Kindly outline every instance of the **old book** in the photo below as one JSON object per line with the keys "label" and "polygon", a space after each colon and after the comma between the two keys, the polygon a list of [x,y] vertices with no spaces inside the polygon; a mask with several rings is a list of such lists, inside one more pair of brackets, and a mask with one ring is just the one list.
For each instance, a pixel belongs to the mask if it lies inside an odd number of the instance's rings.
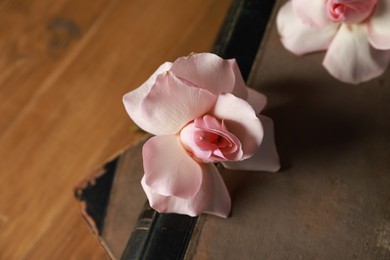
{"label": "old book", "polygon": [[[277,1],[261,44],[257,43],[255,61],[250,67],[249,85],[267,95],[269,104],[264,113],[274,120],[276,141],[282,164],[280,173],[249,172],[220,169],[231,195],[233,203],[231,218],[223,219],[210,215],[202,215],[197,218],[182,217],[189,226],[175,224],[175,214],[157,214],[147,208],[139,220],[135,222],[140,210],[144,205],[145,197],[139,184],[142,173],[140,152],[142,143],[131,148],[118,159],[115,174],[110,181],[106,180],[106,190],[111,190],[102,219],[93,223],[104,223],[100,235],[102,241],[115,257],[142,258],[148,252],[165,245],[164,231],[183,232],[179,240],[172,241],[177,250],[175,255],[163,255],[170,247],[164,247],[149,257],[159,259],[209,259],[390,259],[390,113],[390,69],[378,78],[356,86],[341,83],[330,76],[321,65],[324,53],[313,54],[302,57],[295,56],[284,49],[280,42],[275,23],[275,13],[285,1]],[[129,250],[137,236],[143,244],[141,251]],[[161,226],[158,219],[160,215],[169,220]],[[137,233],[137,227],[149,229],[147,233]],[[125,191],[119,189],[121,184],[127,187]],[[86,205],[91,204],[91,200],[85,200]],[[160,234],[154,233],[157,226]],[[120,174],[126,168],[126,174]],[[81,196],[86,189],[80,191]],[[101,182],[97,179],[96,186]]]}

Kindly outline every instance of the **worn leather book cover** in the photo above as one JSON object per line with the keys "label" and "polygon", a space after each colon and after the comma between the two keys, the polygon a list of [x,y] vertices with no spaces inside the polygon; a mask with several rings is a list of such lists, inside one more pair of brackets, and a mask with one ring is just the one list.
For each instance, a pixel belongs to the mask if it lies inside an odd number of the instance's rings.
{"label": "worn leather book cover", "polygon": [[[86,207],[85,215],[90,221],[105,248],[113,258],[132,259],[336,259],[390,259],[390,68],[380,77],[359,85],[349,85],[333,79],[321,65],[325,53],[319,53],[298,57],[285,50],[280,41],[275,22],[275,14],[284,1],[258,1],[269,6],[261,11],[269,24],[258,23],[259,38],[253,54],[238,51],[245,40],[248,25],[235,27],[240,16],[251,17],[251,8],[229,13],[236,21],[223,29],[225,42],[217,45],[216,52],[225,57],[236,57],[244,75],[248,76],[248,85],[266,94],[268,98],[268,105],[264,114],[274,119],[276,143],[283,168],[277,173],[251,172],[220,169],[232,198],[232,215],[226,219],[204,214],[197,218],[192,218],[174,214],[159,214],[145,206],[146,197],[139,183],[143,173],[141,151],[143,142],[136,144],[106,166],[106,173],[97,178],[93,184],[85,185],[76,192]],[[246,45],[245,52],[251,49]]]}

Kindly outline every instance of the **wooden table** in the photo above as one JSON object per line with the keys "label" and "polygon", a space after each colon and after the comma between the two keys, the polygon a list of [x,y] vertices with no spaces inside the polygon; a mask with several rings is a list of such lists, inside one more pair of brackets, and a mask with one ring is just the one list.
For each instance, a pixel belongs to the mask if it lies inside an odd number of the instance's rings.
{"label": "wooden table", "polygon": [[105,259],[106,255],[88,229],[81,216],[78,205],[72,196],[74,186],[115,153],[139,139],[143,134],[132,131],[134,127],[124,110],[121,100],[123,94],[140,85],[161,63],[190,53],[209,51],[229,6],[231,0],[205,0],[191,1],[169,0],[164,1],[122,0],[62,0],[58,1],[44,0],[0,0],[0,205],[0,259]]}

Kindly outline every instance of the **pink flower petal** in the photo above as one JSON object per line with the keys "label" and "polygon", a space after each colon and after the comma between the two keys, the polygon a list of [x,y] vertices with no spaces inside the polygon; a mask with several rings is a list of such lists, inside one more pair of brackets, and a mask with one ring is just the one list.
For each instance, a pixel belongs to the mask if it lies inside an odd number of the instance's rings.
{"label": "pink flower petal", "polygon": [[251,88],[247,88],[248,92],[248,96],[247,101],[253,108],[255,111],[255,112],[257,115],[263,110],[267,103],[267,98],[266,96]]}
{"label": "pink flower petal", "polygon": [[[281,36],[281,40],[285,48],[297,55],[302,55],[308,53],[325,50],[328,48],[336,32],[339,25],[335,23],[331,23],[322,28],[311,27],[303,22],[302,21],[293,10],[292,2],[288,1],[279,11],[277,17],[277,26],[279,33]],[[317,2],[317,0],[303,1],[307,3]]]}
{"label": "pink flower petal", "polygon": [[185,199],[172,196],[163,196],[154,192],[146,183],[145,178],[142,179],[141,183],[150,203],[151,207],[161,213],[172,213],[185,214],[191,216],[197,216],[204,212],[226,218],[229,214],[231,207],[231,202],[229,194],[225,185],[216,167],[212,164],[205,164],[202,166],[203,174],[203,180],[199,191],[193,198]]}
{"label": "pink flower petal", "polygon": [[165,62],[151,75],[147,81],[143,83],[140,87],[128,93],[123,96],[123,102],[126,110],[129,115],[136,124],[143,129],[147,131],[154,122],[147,121],[141,114],[140,106],[142,101],[149,93],[155,82],[158,75],[165,72],[170,70],[172,63],[170,62]]}
{"label": "pink flower petal", "polygon": [[192,54],[186,57],[182,57],[176,60],[172,66],[171,70],[175,76],[182,80],[188,81],[193,85],[199,88],[203,88],[216,95],[223,93],[231,93],[237,83],[237,93],[245,92],[245,90],[241,90],[243,81],[242,77],[238,70],[235,60],[225,60],[214,54],[208,53],[202,53],[198,54]]}
{"label": "pink flower petal", "polygon": [[201,119],[199,118],[195,120],[195,123],[196,127],[202,128],[205,129],[210,129],[222,131],[226,131],[226,127],[225,129],[222,124],[214,117],[207,115],[206,115]]}
{"label": "pink flower petal", "polygon": [[187,150],[191,151],[196,158],[210,158],[212,154],[212,150],[200,149],[197,144],[195,139],[194,136],[198,128],[196,128],[194,123],[190,123],[180,131],[180,139],[182,143],[182,144]]}
{"label": "pink flower petal", "polygon": [[349,25],[343,24],[340,28],[326,54],[323,64],[330,74],[342,82],[357,84],[361,82],[367,81],[380,75],[385,71],[390,59],[390,51],[383,51],[372,48],[368,42],[365,31],[364,24],[354,25]]}
{"label": "pink flower petal", "polygon": [[275,172],[279,170],[280,166],[279,157],[276,148],[274,138],[274,129],[272,120],[270,118],[260,115],[259,117],[263,126],[264,130],[264,137],[262,142],[257,152],[253,156],[248,159],[242,161],[234,162],[221,162],[225,167],[229,169],[247,170],[254,171],[264,171]]}
{"label": "pink flower petal", "polygon": [[139,111],[141,112],[135,115],[142,118],[143,122],[147,122],[142,125],[143,129],[155,135],[175,134],[189,122],[196,118],[205,114],[213,105],[216,99],[215,95],[203,89],[188,86],[178,79],[172,74],[172,73],[168,72],[158,76],[154,87],[150,91],[148,95],[143,100],[140,105]]}
{"label": "pink flower petal", "polygon": [[145,182],[153,192],[166,196],[174,196],[185,199],[191,198],[197,194],[200,188],[202,181],[202,173],[203,169],[201,165],[192,159],[182,146],[177,135],[168,135],[166,136],[154,136],[145,143],[143,147],[143,160],[145,175]]}
{"label": "pink flower petal", "polygon": [[374,48],[384,50],[390,50],[390,0],[379,0],[375,10],[371,17],[371,18],[368,22],[368,33],[369,41]]}
{"label": "pink flower petal", "polygon": [[229,61],[232,67],[234,74],[235,78],[235,82],[233,90],[231,93],[237,97],[246,100],[248,96],[248,87],[245,82],[242,76],[241,72],[235,59],[231,59],[227,61]]}
{"label": "pink flower petal", "polygon": [[247,102],[230,94],[219,95],[212,113],[212,115],[224,121],[225,124],[229,132],[233,134],[241,141],[243,153],[242,159],[246,159],[254,154],[258,148],[263,138],[263,130],[260,121],[257,117],[255,112],[251,105]]}
{"label": "pink flower petal", "polygon": [[311,27],[322,28],[332,23],[332,21],[328,18],[325,4],[325,0],[292,0],[292,7],[294,11],[302,21],[306,24]]}

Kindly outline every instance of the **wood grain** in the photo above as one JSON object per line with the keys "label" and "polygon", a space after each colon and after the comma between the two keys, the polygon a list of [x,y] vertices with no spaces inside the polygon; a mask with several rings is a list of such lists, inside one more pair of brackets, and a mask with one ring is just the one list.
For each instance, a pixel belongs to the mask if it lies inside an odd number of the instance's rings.
{"label": "wood grain", "polygon": [[72,188],[113,154],[140,139],[143,134],[130,131],[133,125],[122,107],[121,98],[123,94],[140,85],[162,62],[195,52],[209,51],[229,6],[230,0],[196,1],[186,2],[177,0],[151,1],[98,0],[94,1],[64,0],[55,1],[45,0],[2,0],[0,4],[0,172],[0,259],[105,259],[106,255],[92,235],[81,217],[78,204],[73,199]]}

